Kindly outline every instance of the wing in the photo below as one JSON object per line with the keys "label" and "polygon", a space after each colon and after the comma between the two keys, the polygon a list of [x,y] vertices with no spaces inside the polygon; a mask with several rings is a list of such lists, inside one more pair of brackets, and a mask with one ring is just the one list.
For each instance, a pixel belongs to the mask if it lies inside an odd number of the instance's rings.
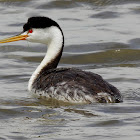
{"label": "wing", "polygon": [[[118,89],[113,86],[103,79],[100,75],[89,72],[83,71],[78,69],[68,68],[56,68],[58,69],[53,69],[46,72],[40,74],[40,76],[38,76],[33,84],[33,88],[37,90],[38,91],[46,91],[52,87],[54,87],[54,89],[58,88],[61,89],[60,91],[64,90],[65,93],[70,94],[74,97],[74,94],[76,91],[79,96],[83,96],[83,92],[86,95],[94,96],[98,99],[95,100],[104,100],[104,98],[102,98],[103,95],[108,94],[112,97],[115,102],[119,102],[122,101],[122,98],[120,93]],[[60,94],[62,93],[57,93]]]}

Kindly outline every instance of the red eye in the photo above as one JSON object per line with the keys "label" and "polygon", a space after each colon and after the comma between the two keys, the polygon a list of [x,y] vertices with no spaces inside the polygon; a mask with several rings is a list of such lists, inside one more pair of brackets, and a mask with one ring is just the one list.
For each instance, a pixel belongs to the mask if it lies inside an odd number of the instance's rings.
{"label": "red eye", "polygon": [[31,33],[34,31],[31,29],[30,28],[28,32]]}

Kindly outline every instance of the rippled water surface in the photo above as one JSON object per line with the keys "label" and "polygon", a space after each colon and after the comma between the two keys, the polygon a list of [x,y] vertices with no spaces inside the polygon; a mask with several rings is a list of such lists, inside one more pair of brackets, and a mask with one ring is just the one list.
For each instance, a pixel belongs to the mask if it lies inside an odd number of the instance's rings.
{"label": "rippled water surface", "polygon": [[105,79],[117,87],[121,92],[124,98],[124,102],[116,104],[102,104],[96,103],[88,105],[69,105],[54,101],[37,100],[27,92],[27,86],[30,76],[42,59],[46,50],[46,46],[39,44],[35,44],[22,41],[5,44],[0,44],[0,139],[5,140],[9,139],[14,140],[26,140],[30,139],[34,140],[38,139],[43,140],[91,140],[95,139],[108,140],[138,140],[140,137],[140,0],[57,0],[0,0],[0,39],[21,33],[23,24],[27,21],[28,17],[39,15],[50,17],[58,22],[63,30],[65,37],[65,49],[59,67],[77,67],[100,74]]}

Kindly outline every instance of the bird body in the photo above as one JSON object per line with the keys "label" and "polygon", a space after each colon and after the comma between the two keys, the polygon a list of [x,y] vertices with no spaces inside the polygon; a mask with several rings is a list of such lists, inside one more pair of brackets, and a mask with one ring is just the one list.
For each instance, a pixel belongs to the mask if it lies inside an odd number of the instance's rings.
{"label": "bird body", "polygon": [[110,103],[117,102],[122,102],[122,97],[119,90],[115,87],[110,84],[106,81],[99,75],[91,72],[83,71],[79,69],[71,68],[57,68],[57,66],[60,60],[63,51],[64,43],[64,36],[62,30],[58,24],[56,22],[49,18],[45,17],[33,17],[29,18],[27,23],[23,26],[23,32],[21,35],[7,39],[1,40],[0,43],[4,43],[13,41],[22,40],[27,40],[31,42],[41,43],[46,44],[48,48],[45,57],[37,68],[32,75],[29,81],[28,88],[29,91],[39,96],[40,97],[46,97],[47,99],[51,99],[49,98],[60,100],[65,102],[80,103],[86,103],[101,102],[105,103],[112,102]]}
{"label": "bird body", "polygon": [[59,100],[66,101],[64,102],[81,103],[85,103],[102,102],[104,103],[109,102],[120,102],[120,92],[113,86],[104,80],[102,78],[100,75],[78,69],[72,68],[59,68],[55,69],[51,69],[46,72],[46,70],[42,70],[40,74],[36,78],[32,84],[32,88],[31,91],[41,97],[52,98]]}

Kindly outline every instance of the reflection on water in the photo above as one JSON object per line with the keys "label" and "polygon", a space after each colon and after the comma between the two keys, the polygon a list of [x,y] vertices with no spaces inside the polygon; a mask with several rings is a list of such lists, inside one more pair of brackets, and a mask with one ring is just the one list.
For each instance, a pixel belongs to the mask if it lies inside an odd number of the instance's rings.
{"label": "reflection on water", "polygon": [[139,139],[140,135],[139,131],[140,115],[140,63],[140,32],[139,28],[140,22],[139,12],[140,6],[139,0],[54,0],[39,0],[0,0],[0,28],[0,39],[18,34],[23,30],[22,28],[23,24],[27,21],[28,17],[37,15],[48,16],[56,20],[63,29],[65,37],[65,46],[63,56],[59,65],[59,67],[77,67],[100,74],[105,79],[118,88],[121,92],[124,98],[124,102],[117,104],[96,104],[96,103],[87,105],[79,104],[72,104],[61,102],[54,100],[38,99],[29,94],[27,90],[27,85],[31,74],[43,58],[47,48],[43,45],[24,42],[16,42],[0,45],[0,97],[0,139],[15,139],[19,140],[24,139],[39,139],[43,140],[50,139],[59,139],[63,140],[68,139],[78,140],[86,139],[90,140],[95,139],[105,139],[103,140],[113,139],[120,140],[125,139],[129,140],[134,139]]}

